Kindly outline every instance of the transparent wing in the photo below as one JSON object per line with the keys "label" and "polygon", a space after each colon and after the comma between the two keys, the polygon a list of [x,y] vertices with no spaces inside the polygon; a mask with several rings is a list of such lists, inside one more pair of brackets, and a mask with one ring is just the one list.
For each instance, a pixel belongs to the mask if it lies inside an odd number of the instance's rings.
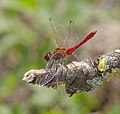
{"label": "transparent wing", "polygon": [[59,20],[55,18],[49,18],[50,24],[52,31],[53,36],[52,34],[52,36],[55,44],[57,48],[58,47],[67,47],[65,44],[65,42],[68,36],[67,26],[64,24],[63,25],[61,21],[57,21]]}
{"label": "transparent wing", "polygon": [[[51,68],[55,66],[55,69],[57,69],[57,65],[61,65],[63,60],[63,57],[59,55],[57,54],[55,55],[53,54],[47,63],[46,68]],[[58,58],[57,56],[59,56],[59,58],[60,59],[55,59]]]}
{"label": "transparent wing", "polygon": [[74,20],[70,20],[68,24],[69,24],[67,28],[68,33],[67,31],[68,36],[66,42],[67,40],[68,47],[71,47],[75,45],[79,42],[80,35],[80,31],[78,26],[75,24]]}
{"label": "transparent wing", "polygon": [[[79,42],[80,33],[79,28],[75,23],[74,20],[72,20],[68,21],[67,25],[68,23],[67,28],[67,35],[65,43],[67,48],[73,47],[75,45]],[[76,53],[72,54],[66,57],[65,60],[66,63],[64,64],[68,63],[67,64],[73,61],[77,61],[78,60],[77,57],[77,53],[75,54]]]}

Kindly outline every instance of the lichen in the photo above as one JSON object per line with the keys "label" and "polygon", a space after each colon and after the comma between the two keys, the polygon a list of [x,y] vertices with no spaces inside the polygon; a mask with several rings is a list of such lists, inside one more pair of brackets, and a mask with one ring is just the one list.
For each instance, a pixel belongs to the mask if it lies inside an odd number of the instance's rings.
{"label": "lichen", "polygon": [[101,77],[94,77],[94,78],[90,80],[86,80],[88,81],[86,82],[92,86],[92,90],[93,89],[102,84]]}
{"label": "lichen", "polygon": [[105,63],[105,59],[103,58],[99,61],[98,68],[100,72],[101,70],[101,72],[106,70],[107,68],[108,70],[108,67]]}
{"label": "lichen", "polygon": [[109,72],[106,73],[107,76],[112,77],[116,76],[120,76],[120,69],[119,68],[115,68],[114,70],[113,68],[111,73]]}

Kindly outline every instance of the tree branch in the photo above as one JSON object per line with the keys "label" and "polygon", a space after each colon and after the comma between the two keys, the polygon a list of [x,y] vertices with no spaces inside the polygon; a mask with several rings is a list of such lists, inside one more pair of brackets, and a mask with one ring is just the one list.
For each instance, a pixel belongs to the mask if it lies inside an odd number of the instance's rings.
{"label": "tree branch", "polygon": [[84,60],[80,62],[73,61],[69,64],[68,65],[58,64],[53,65],[50,69],[46,68],[40,69],[34,69],[30,70],[24,74],[24,76],[23,80],[33,84],[37,84],[43,86],[55,88],[60,84],[65,84],[65,88],[67,93],[71,96],[75,93],[82,92],[87,92],[94,89],[95,88],[100,85],[106,80],[108,80],[112,77],[116,76],[120,76],[120,48],[118,49],[116,49],[113,53],[105,55],[100,56],[95,59],[89,58]]}

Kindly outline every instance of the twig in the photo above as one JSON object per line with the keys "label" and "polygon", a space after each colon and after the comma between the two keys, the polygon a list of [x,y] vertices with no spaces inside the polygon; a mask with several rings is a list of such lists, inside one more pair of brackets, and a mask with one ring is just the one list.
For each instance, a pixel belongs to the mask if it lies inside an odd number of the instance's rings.
{"label": "twig", "polygon": [[55,88],[60,84],[65,84],[65,88],[67,93],[71,96],[75,93],[82,92],[87,92],[94,89],[95,88],[99,85],[101,85],[105,80],[109,80],[112,77],[116,76],[120,76],[120,48],[118,49],[116,49],[113,53],[105,55],[100,56],[95,59],[89,58],[84,60],[80,62],[73,61],[69,64],[67,65],[57,64],[53,65],[50,69],[46,68],[40,69],[34,69],[30,70],[24,74],[24,76],[23,80],[33,84],[37,84],[43,86]]}

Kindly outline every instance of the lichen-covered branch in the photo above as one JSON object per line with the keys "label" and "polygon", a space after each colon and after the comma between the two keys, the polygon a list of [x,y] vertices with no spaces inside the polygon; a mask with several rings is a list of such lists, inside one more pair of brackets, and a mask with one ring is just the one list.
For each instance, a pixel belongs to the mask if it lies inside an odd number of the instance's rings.
{"label": "lichen-covered branch", "polygon": [[84,60],[80,62],[72,61],[71,63],[67,65],[59,64],[54,64],[50,69],[46,68],[40,69],[34,69],[30,70],[24,74],[24,76],[23,80],[33,84],[37,84],[43,86],[55,88],[60,84],[65,84],[65,88],[67,93],[71,96],[75,93],[80,92],[86,92],[92,90],[103,83],[105,79],[106,80],[109,80],[111,77],[116,76],[120,76],[120,49],[116,49],[114,52],[109,54],[100,56],[95,59],[89,58]]}

